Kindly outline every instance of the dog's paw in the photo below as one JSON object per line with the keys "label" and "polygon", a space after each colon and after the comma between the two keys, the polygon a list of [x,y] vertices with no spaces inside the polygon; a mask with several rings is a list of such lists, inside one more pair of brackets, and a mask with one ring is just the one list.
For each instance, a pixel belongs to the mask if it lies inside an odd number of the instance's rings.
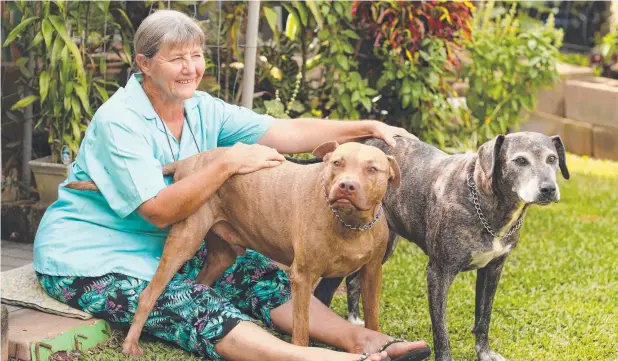
{"label": "dog's paw", "polygon": [[353,324],[359,326],[364,327],[365,325],[364,321],[359,317],[354,315],[349,315],[348,317],[348,321]]}
{"label": "dog's paw", "polygon": [[123,345],[122,349],[122,353],[126,356],[133,358],[140,358],[143,356],[143,352],[141,348],[139,346],[137,342],[124,342]]}
{"label": "dog's paw", "polygon": [[497,353],[490,350],[487,351],[478,353],[477,357],[478,361],[506,361],[504,357]]}

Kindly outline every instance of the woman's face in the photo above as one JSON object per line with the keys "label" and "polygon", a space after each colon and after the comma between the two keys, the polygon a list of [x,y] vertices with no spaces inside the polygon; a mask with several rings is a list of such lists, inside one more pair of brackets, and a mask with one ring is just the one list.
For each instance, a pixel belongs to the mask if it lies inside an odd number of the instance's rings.
{"label": "woman's face", "polygon": [[153,84],[157,87],[160,94],[170,100],[184,100],[192,97],[202,78],[205,70],[205,64],[202,47],[198,45],[188,45],[180,44],[175,46],[163,46],[151,59],[147,59],[142,53],[137,55],[139,63],[143,73],[150,78]]}

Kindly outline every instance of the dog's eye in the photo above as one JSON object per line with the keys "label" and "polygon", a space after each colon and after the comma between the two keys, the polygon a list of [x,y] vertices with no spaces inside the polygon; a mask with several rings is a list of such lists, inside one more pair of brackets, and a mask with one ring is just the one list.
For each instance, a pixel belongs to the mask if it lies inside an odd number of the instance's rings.
{"label": "dog's eye", "polygon": [[549,164],[553,164],[555,163],[557,159],[556,156],[551,155],[551,156],[548,157],[547,161]]}
{"label": "dog's eye", "polygon": [[333,164],[335,167],[339,167],[341,164],[341,162],[337,160],[333,162]]}
{"label": "dog's eye", "polygon": [[517,157],[514,161],[519,165],[526,165],[528,164],[528,160],[526,158],[522,157]]}
{"label": "dog's eye", "polygon": [[369,167],[368,170],[369,173],[376,173],[378,171],[377,168],[373,167]]}

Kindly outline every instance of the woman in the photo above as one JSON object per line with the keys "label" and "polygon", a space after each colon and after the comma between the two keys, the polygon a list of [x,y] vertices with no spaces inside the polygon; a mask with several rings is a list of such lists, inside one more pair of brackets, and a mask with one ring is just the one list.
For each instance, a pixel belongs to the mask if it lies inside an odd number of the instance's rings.
{"label": "woman", "polygon": [[[97,111],[87,130],[77,157],[70,169],[68,181],[92,179],[101,193],[77,191],[60,187],[57,201],[49,207],[40,224],[35,241],[34,267],[41,285],[51,297],[119,325],[129,326],[138,303],[139,295],[151,279],[157,267],[169,225],[194,213],[228,177],[278,165],[285,160],[280,153],[307,152],[329,139],[344,142],[371,136],[381,137],[393,145],[395,136],[413,136],[403,130],[375,122],[338,122],[311,119],[279,120],[228,104],[196,90],[205,70],[202,47],[206,36],[192,19],[178,11],[157,11],[144,20],[135,34],[136,65],[139,71]],[[291,332],[292,318],[289,279],[272,261],[253,251],[248,251],[211,288],[193,281],[203,264],[207,250],[203,248],[174,278],[157,302],[145,326],[146,332],[175,343],[187,350],[218,360],[380,360],[388,357],[398,360],[419,360],[426,357],[425,342],[393,342],[388,336],[350,324],[315,299],[311,300],[310,337],[349,352],[295,346],[280,340],[249,321],[256,319],[285,332]],[[228,146],[224,156],[193,175],[173,184],[161,175],[161,166],[205,150]]]}

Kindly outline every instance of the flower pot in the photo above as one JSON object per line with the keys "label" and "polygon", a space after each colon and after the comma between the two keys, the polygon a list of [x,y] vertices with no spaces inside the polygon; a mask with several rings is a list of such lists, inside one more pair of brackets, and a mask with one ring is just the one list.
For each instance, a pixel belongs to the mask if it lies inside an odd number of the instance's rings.
{"label": "flower pot", "polygon": [[69,165],[53,163],[51,161],[51,156],[47,156],[29,162],[34,175],[41,202],[48,205],[54,202],[58,196],[58,186],[67,178]]}

